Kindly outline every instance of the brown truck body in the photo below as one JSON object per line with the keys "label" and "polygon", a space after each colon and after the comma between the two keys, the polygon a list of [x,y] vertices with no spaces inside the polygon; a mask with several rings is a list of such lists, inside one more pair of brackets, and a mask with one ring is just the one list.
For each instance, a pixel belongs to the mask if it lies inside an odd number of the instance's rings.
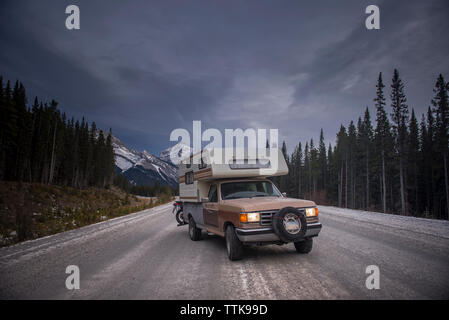
{"label": "brown truck body", "polygon": [[[197,227],[211,233],[225,237],[226,228],[231,225],[235,228],[238,238],[245,243],[257,243],[262,244],[283,241],[274,232],[272,224],[272,220],[275,213],[284,208],[289,207],[300,209],[315,208],[316,204],[312,201],[299,199],[289,198],[282,196],[255,197],[226,200],[221,198],[221,190],[222,184],[227,183],[251,181],[265,181],[271,184],[271,180],[260,178],[245,179],[224,179],[215,181],[210,185],[210,189],[214,188],[214,184],[217,189],[217,199],[212,199],[208,198],[197,204],[187,203],[184,204],[184,218],[187,224],[190,218],[194,219]],[[318,220],[318,216],[306,217],[307,225],[307,229],[305,237],[312,237],[317,236],[321,228],[321,225]],[[256,222],[242,222],[240,216],[246,213],[259,213],[261,219]]]}

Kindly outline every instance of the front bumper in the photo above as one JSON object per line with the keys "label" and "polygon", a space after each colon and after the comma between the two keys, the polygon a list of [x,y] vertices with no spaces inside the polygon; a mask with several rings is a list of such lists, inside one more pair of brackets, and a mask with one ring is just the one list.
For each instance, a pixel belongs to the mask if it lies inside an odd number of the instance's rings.
{"label": "front bumper", "polygon": [[[237,236],[241,242],[277,242],[281,240],[274,232],[273,228],[269,227],[264,228],[248,229],[236,228],[236,232]],[[322,226],[320,222],[310,223],[307,226],[307,230],[304,238],[308,238],[317,236],[321,230]]]}

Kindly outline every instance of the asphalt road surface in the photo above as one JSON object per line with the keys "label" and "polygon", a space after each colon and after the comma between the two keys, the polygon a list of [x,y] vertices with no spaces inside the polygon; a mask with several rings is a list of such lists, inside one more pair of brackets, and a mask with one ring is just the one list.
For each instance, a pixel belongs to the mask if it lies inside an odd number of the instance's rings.
{"label": "asphalt road surface", "polygon": [[[311,253],[305,255],[297,254],[292,244],[281,246],[248,247],[244,261],[232,262],[227,259],[224,239],[204,234],[202,241],[194,242],[188,238],[187,226],[177,227],[169,204],[64,233],[0,249],[0,298],[7,299],[234,299],[449,299],[449,223],[445,221],[433,221],[326,207],[320,207],[320,217],[323,227]],[[68,290],[65,285],[67,265],[78,265],[80,272],[80,290]],[[380,289],[367,290],[365,283],[367,276],[366,267],[370,265],[377,265],[380,271]]]}

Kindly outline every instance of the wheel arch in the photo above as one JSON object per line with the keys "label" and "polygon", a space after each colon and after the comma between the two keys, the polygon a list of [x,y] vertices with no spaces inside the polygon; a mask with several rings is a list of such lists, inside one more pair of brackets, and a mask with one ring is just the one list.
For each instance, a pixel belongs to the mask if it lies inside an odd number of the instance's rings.
{"label": "wheel arch", "polygon": [[233,226],[235,229],[235,225],[230,221],[225,221],[222,226],[222,231],[225,232],[226,232],[227,227],[229,226]]}

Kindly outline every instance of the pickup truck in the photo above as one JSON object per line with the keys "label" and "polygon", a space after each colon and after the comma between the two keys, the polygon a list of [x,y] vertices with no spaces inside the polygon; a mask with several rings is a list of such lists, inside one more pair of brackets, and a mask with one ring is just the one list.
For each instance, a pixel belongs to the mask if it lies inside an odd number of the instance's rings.
{"label": "pickup truck", "polygon": [[275,244],[280,245],[293,243],[298,253],[309,253],[312,249],[314,237],[318,236],[322,226],[319,221],[317,205],[312,201],[290,198],[281,193],[273,183],[268,178],[246,178],[228,179],[217,179],[210,184],[207,197],[202,198],[200,202],[183,202],[184,213],[183,218],[189,226],[189,235],[191,240],[196,241],[201,238],[202,230],[225,238],[228,257],[231,261],[238,260],[243,257],[244,246],[253,244],[260,245]]}

